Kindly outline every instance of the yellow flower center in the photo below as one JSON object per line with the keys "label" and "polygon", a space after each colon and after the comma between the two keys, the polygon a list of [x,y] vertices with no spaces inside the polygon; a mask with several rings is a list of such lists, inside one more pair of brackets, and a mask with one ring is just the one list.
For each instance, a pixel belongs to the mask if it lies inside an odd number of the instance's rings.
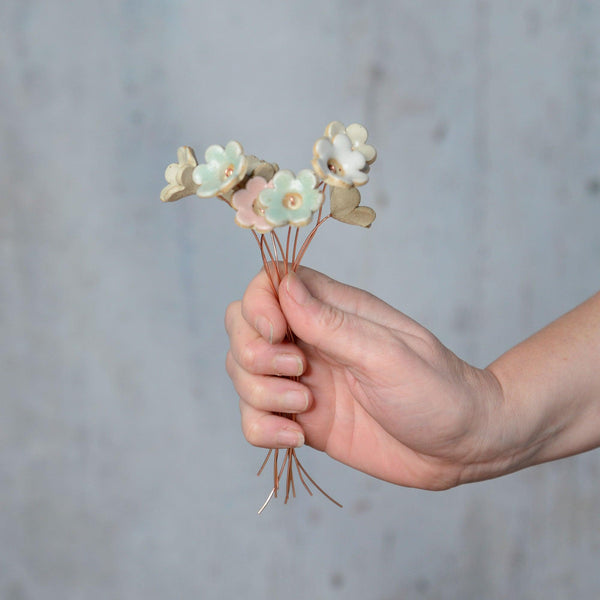
{"label": "yellow flower center", "polygon": [[291,210],[298,209],[302,204],[302,196],[297,193],[287,193],[282,200],[283,206]]}
{"label": "yellow flower center", "polygon": [[327,161],[327,166],[329,170],[331,173],[343,176],[344,174],[344,170],[340,163],[336,160],[332,158]]}
{"label": "yellow flower center", "polygon": [[253,201],[252,208],[254,213],[259,216],[264,217],[265,211],[264,207],[258,202],[258,198],[257,198]]}

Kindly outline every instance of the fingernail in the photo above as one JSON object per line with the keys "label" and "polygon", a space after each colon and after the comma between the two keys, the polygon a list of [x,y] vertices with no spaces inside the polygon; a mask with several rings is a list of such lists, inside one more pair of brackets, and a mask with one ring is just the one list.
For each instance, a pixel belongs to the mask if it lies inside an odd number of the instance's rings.
{"label": "fingernail", "polygon": [[303,391],[294,390],[292,391],[285,392],[281,398],[281,407],[283,412],[302,412],[307,409],[309,401],[308,394]]}
{"label": "fingernail", "polygon": [[273,368],[276,374],[290,376],[298,376],[302,374],[304,370],[304,366],[300,357],[294,354],[279,354],[273,358]]}
{"label": "fingernail", "polygon": [[256,321],[256,328],[263,338],[267,340],[271,345],[273,342],[273,326],[271,322],[267,318],[263,316],[259,316]]}
{"label": "fingernail", "polygon": [[277,444],[282,446],[289,447],[299,447],[305,444],[305,439],[303,434],[295,430],[280,430],[276,436],[276,440]]}
{"label": "fingernail", "polygon": [[290,273],[287,278],[286,283],[286,289],[294,301],[299,304],[302,305],[306,304],[309,300],[311,296],[306,287],[298,276],[294,273]]}

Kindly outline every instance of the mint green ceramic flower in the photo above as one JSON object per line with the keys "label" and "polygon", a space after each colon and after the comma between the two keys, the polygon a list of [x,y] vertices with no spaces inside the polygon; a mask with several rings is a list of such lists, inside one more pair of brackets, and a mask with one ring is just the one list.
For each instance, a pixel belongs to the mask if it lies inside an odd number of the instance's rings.
{"label": "mint green ceramic flower", "polygon": [[196,192],[197,196],[206,198],[226,193],[242,180],[246,173],[248,164],[247,158],[243,153],[242,145],[235,141],[229,141],[225,148],[218,145],[211,145],[205,152],[206,163],[198,165],[193,172],[193,181],[199,186]]}
{"label": "mint green ceramic flower", "polygon": [[323,193],[315,188],[319,182],[314,172],[306,169],[299,172],[297,177],[290,170],[281,170],[276,173],[271,181],[272,187],[263,189],[258,196],[258,201],[265,208],[264,216],[266,220],[274,226],[292,225],[297,227],[306,225],[311,221],[313,213],[321,207],[324,199]]}

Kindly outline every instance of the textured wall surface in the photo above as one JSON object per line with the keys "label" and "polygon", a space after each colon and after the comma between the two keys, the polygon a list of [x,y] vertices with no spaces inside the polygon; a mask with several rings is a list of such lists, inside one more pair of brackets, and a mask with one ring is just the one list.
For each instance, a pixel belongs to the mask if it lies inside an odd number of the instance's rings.
{"label": "textured wall surface", "polygon": [[429,327],[457,353],[479,367],[598,289],[600,277],[600,4],[587,1],[329,1],[225,3],[175,0],[78,1],[3,0],[0,5],[0,597],[6,600],[216,598],[473,599],[589,599],[600,597],[600,454],[596,452],[438,494],[398,488],[357,473],[307,448],[300,453],[310,473],[346,505],[343,510],[305,493],[287,507],[275,502],[259,517],[255,514],[268,492],[268,479],[253,476],[264,455],[241,438],[236,396],[223,367],[227,344],[222,324],[225,304],[238,297],[260,264],[252,236],[234,226],[230,211],[217,201],[189,200],[166,206],[157,201],[165,169],[179,145],[205,146],[239,138],[246,150],[295,170],[309,166],[312,145],[330,119],[365,122],[380,153],[363,196],[379,215],[370,232],[331,223],[316,240],[304,262],[344,281],[371,290]]}

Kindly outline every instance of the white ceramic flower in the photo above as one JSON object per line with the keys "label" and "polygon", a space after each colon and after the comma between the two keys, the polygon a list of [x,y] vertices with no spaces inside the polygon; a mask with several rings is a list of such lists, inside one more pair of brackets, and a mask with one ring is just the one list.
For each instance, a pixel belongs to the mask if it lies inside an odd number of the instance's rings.
{"label": "white ceramic flower", "polygon": [[363,170],[366,165],[365,156],[357,150],[353,149],[351,140],[345,133],[339,133],[332,138],[322,137],[314,144],[312,166],[325,183],[337,187],[346,187],[359,186],[368,182],[368,176]]}
{"label": "white ceramic flower", "polygon": [[367,164],[370,165],[376,160],[377,154],[376,150],[372,145],[366,144],[368,136],[368,131],[363,125],[356,123],[351,124],[346,128],[343,123],[337,121],[333,121],[325,128],[325,136],[332,139],[338,134],[343,133],[347,135],[351,141],[353,150],[360,152],[365,158]]}

